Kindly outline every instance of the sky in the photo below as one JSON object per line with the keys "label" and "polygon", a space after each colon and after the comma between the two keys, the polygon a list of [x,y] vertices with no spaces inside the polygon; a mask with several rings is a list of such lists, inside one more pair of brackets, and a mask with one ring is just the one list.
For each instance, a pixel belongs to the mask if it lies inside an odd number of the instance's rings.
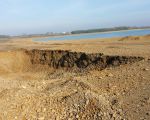
{"label": "sky", "polygon": [[41,33],[52,32],[68,32],[74,30],[86,29],[97,28],[104,28],[122,26],[150,26],[150,0],[0,0],[0,34],[10,35],[33,34],[37,33],[37,34]]}

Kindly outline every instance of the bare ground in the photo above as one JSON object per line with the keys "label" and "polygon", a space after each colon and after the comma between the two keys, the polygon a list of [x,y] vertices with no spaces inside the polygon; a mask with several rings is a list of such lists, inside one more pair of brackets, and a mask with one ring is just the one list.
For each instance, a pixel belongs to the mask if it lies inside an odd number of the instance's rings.
{"label": "bare ground", "polygon": [[[66,41],[36,42],[32,42],[31,39],[17,39],[0,42],[0,113],[0,120],[149,120],[150,118],[150,36],[142,36],[140,37],[127,37],[123,38],[101,39],[90,40],[70,41]],[[146,59],[132,64],[123,65],[116,67],[112,67],[101,71],[95,70],[75,72],[69,72],[62,70],[50,69],[45,66],[32,66],[28,64],[29,59],[21,52],[16,52],[15,50],[20,48],[31,49],[42,49],[55,50],[59,49],[90,53],[103,53],[107,55],[136,56],[144,57]]]}

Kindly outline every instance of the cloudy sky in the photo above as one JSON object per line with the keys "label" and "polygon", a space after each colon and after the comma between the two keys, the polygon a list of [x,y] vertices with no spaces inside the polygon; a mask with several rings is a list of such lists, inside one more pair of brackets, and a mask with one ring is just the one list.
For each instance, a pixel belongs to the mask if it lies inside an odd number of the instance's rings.
{"label": "cloudy sky", "polygon": [[11,34],[11,35],[36,33],[57,32],[69,31],[74,30],[80,29],[101,28],[105,27],[124,26],[150,26],[150,0],[0,0],[0,34]]}

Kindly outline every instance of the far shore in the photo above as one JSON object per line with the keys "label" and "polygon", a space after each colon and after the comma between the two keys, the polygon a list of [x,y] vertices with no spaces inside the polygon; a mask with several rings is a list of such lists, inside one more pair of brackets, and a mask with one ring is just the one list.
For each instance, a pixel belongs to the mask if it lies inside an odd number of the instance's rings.
{"label": "far shore", "polygon": [[21,39],[19,38],[26,39],[30,38],[33,39],[48,38],[65,37],[63,36],[75,36],[84,35],[95,34],[99,34],[112,33],[113,31],[113,33],[117,32],[130,31],[137,30],[135,31],[142,30],[150,30],[150,28],[142,28],[144,29],[140,28],[135,29],[123,30],[112,31],[102,32],[85,33],[78,34],[74,34],[60,35],[46,35],[48,36],[44,35],[46,36],[42,35],[44,36],[41,35],[41,36],[37,34],[37,37],[36,35],[34,36],[26,35],[28,36],[11,36],[7,38],[0,38],[0,40],[9,39],[19,39],[17,38]]}
{"label": "far shore", "polygon": [[[146,28],[144,29],[138,29],[124,30],[113,31],[103,32],[87,33],[75,34],[66,35],[54,36],[48,36],[42,37],[44,36],[34,37],[30,37],[32,38],[32,41],[37,42],[47,42],[49,41],[44,41],[38,40],[40,41],[36,40],[38,41],[33,40],[34,39],[50,38],[57,38],[67,36],[76,36],[83,35],[96,34],[101,34],[110,33],[114,32],[112,33],[121,32],[126,31],[124,32],[128,31],[132,31],[135,30],[133,31],[137,30],[135,31],[144,30],[150,30],[150,28]],[[87,40],[93,39],[107,39],[107,37],[105,38],[90,38]],[[119,37],[111,37],[108,39],[113,38],[123,38],[121,37],[117,36]],[[59,40],[48,40],[51,41],[61,41]],[[63,41],[69,41],[67,40],[60,40]],[[77,39],[80,40],[84,40],[84,39]],[[148,33],[147,35],[149,35]],[[143,36],[145,36],[144,34]],[[85,39],[86,40],[88,39]]]}

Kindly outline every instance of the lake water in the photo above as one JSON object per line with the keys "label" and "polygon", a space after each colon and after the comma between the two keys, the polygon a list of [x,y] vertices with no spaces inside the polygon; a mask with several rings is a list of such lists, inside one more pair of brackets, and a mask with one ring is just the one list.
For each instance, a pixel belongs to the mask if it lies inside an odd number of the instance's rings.
{"label": "lake water", "polygon": [[143,30],[135,30],[121,31],[113,32],[97,33],[81,34],[72,35],[60,36],[54,37],[42,38],[34,39],[34,41],[43,41],[47,42],[45,41],[56,40],[75,40],[84,39],[88,39],[103,38],[107,38],[118,37],[133,36],[141,36],[145,35],[150,34],[150,29],[145,29]]}

